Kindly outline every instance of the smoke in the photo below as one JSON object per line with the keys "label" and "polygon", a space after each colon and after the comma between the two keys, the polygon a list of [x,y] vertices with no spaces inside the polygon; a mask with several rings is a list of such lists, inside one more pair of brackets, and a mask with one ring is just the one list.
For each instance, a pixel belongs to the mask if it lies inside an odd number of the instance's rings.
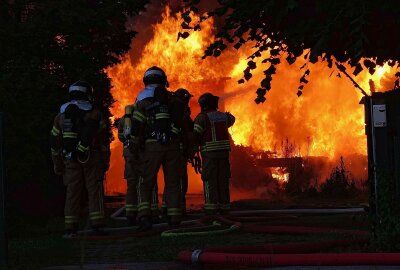
{"label": "smoke", "polygon": [[233,145],[230,158],[231,166],[231,185],[235,192],[243,192],[249,196],[267,199],[279,192],[280,185],[278,181],[272,177],[271,172],[256,165],[256,156],[250,147],[248,147],[237,145]]}

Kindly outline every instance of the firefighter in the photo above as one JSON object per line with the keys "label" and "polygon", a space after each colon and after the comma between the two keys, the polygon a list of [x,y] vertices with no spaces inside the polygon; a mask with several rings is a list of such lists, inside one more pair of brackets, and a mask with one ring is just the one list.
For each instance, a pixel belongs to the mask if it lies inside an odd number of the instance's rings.
{"label": "firefighter", "polygon": [[186,196],[188,188],[188,181],[187,164],[189,159],[193,154],[193,130],[194,124],[191,118],[191,112],[189,102],[193,95],[189,93],[189,91],[183,88],[179,88],[179,89],[175,91],[174,96],[178,98],[179,101],[183,103],[184,111],[184,118],[182,130],[182,134],[180,146],[181,152],[181,163],[182,167],[180,181],[181,195],[181,199],[182,215],[186,215]]}
{"label": "firefighter", "polygon": [[184,106],[171,106],[171,94],[166,88],[168,85],[167,77],[164,71],[158,67],[152,67],[145,72],[143,80],[146,88],[139,94],[135,105],[137,109],[133,114],[133,120],[140,126],[139,130],[139,140],[144,142],[143,178],[139,181],[139,205],[138,209],[139,225],[139,231],[149,230],[152,226],[150,214],[151,191],[157,180],[157,174],[161,165],[163,166],[165,189],[165,199],[167,207],[168,222],[172,228],[179,226],[182,213],[180,207],[180,189],[179,182],[181,166],[180,135],[183,120]]}
{"label": "firefighter", "polygon": [[[136,131],[132,131],[132,115],[135,109],[135,105],[127,105],[125,108],[125,113],[118,123],[118,138],[123,144],[123,154],[125,162],[124,177],[127,182],[127,188],[125,210],[128,226],[132,226],[136,225],[136,221],[138,209],[138,186],[139,180],[142,175],[142,165],[143,147],[140,147]],[[151,206],[153,219],[154,222],[158,217],[158,202],[157,185],[153,189]]]}
{"label": "firefighter", "polygon": [[222,112],[218,111],[218,105],[219,97],[215,96],[210,93],[206,93],[201,95],[198,101],[201,108],[201,112],[196,117],[194,121],[194,133],[200,147],[202,162],[202,171],[201,175],[203,183],[205,200],[204,207],[206,214],[217,214],[217,212],[224,214],[229,212],[230,206],[229,180],[231,175],[230,170],[229,156],[230,150],[230,138],[228,130],[235,122],[235,117],[228,112]]}
{"label": "firefighter", "polygon": [[65,216],[65,231],[64,238],[70,238],[77,234],[80,210],[80,202],[85,195],[84,191],[87,190],[89,210],[89,218],[91,227],[94,234],[104,234],[105,218],[103,196],[103,182],[104,176],[109,166],[110,152],[109,139],[106,123],[102,116],[101,112],[93,106],[93,90],[90,84],[84,81],[79,81],[69,86],[69,101],[61,106],[59,114],[55,117],[53,127],[51,131],[51,150],[55,174],[63,176],[63,182],[66,187]]}
{"label": "firefighter", "polygon": [[[188,183],[187,164],[190,156],[192,156],[193,144],[193,121],[190,116],[191,112],[189,104],[191,97],[194,97],[187,90],[183,88],[178,88],[171,97],[171,106],[181,106],[184,108],[183,123],[181,135],[180,149],[181,151],[181,166],[182,164],[181,172],[180,181],[181,203],[182,215],[186,215],[186,195],[188,188]],[[167,208],[165,200],[165,191],[164,193],[162,207],[162,212],[163,216],[167,217]]]}

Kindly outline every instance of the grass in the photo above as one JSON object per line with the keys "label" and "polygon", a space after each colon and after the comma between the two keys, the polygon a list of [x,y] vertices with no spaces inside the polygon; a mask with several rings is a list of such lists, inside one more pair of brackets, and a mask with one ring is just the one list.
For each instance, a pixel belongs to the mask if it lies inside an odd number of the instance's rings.
{"label": "grass", "polygon": [[[18,220],[18,226],[11,227],[11,235],[9,241],[9,270],[21,270],[40,269],[46,266],[97,263],[149,262],[174,260],[179,252],[186,249],[201,249],[205,248],[244,245],[253,245],[269,243],[285,243],[319,241],[328,241],[351,238],[353,236],[323,235],[286,235],[256,234],[237,232],[225,235],[217,235],[202,237],[192,237],[164,238],[158,235],[137,238],[132,237],[104,240],[68,240],[62,239],[63,227],[63,217],[46,219]],[[369,229],[368,217],[364,214],[350,215],[298,215],[294,218],[267,221],[268,225],[296,225],[318,227],[332,227],[354,229]],[[252,207],[245,202],[234,203],[239,208],[247,208],[259,209],[263,207],[267,208],[264,202],[251,201]],[[344,250],[338,249],[334,252],[347,251],[360,251],[360,247],[351,247]],[[115,227],[125,225],[120,221],[110,221],[109,225]]]}

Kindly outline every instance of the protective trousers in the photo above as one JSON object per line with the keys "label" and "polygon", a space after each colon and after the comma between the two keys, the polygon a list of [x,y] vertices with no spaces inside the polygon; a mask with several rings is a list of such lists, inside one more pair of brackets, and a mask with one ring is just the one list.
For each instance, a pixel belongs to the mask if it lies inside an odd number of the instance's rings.
{"label": "protective trousers", "polygon": [[181,162],[182,170],[181,168],[180,187],[181,201],[182,213],[185,214],[186,212],[186,196],[188,189],[188,180],[187,163],[187,159],[185,155],[182,155],[181,158]]}
{"label": "protective trousers", "polygon": [[86,194],[84,189],[87,189],[89,212],[89,219],[92,227],[97,227],[105,225],[105,220],[103,196],[103,185],[104,173],[101,164],[98,159],[96,153],[93,152],[88,162],[84,164],[74,161],[65,161],[65,173],[63,176],[64,185],[67,187],[64,213],[65,215],[65,229],[69,229],[74,230],[78,228],[79,218],[81,211],[82,202],[85,198]]}
{"label": "protective trousers", "polygon": [[229,180],[231,176],[230,170],[229,155],[229,151],[215,151],[211,152],[202,152],[202,164],[203,168],[202,172],[202,176],[204,191],[205,202],[204,207],[206,214],[216,214],[218,210],[223,213],[229,212],[230,206],[230,201]]}
{"label": "protective trousers", "polygon": [[[181,169],[181,176],[179,177],[180,193],[180,200],[181,204],[182,214],[186,214],[186,196],[188,189],[188,179],[187,164],[187,160],[186,155],[182,154],[181,159],[181,164],[182,168]],[[165,191],[163,195],[162,209],[162,213],[166,215],[167,213],[167,206],[165,197]]]}
{"label": "protective trousers", "polygon": [[157,181],[157,175],[161,166],[163,167],[165,187],[164,190],[165,196],[165,200],[167,207],[167,214],[169,217],[171,222],[180,222],[181,217],[180,200],[180,185],[179,180],[181,172],[181,154],[179,148],[179,144],[175,143],[169,143],[165,145],[162,145],[156,142],[146,143],[143,163],[144,173],[142,178],[139,183],[139,209],[138,217],[147,216],[151,215],[151,207],[152,191]]}
{"label": "protective trousers", "polygon": [[[125,164],[124,177],[127,182],[126,205],[125,204],[126,217],[136,219],[138,211],[138,201],[139,185],[139,181],[143,174],[142,161],[144,153],[136,149],[124,148],[124,154]],[[152,190],[151,209],[154,215],[158,214],[158,202],[157,185],[155,185]]]}

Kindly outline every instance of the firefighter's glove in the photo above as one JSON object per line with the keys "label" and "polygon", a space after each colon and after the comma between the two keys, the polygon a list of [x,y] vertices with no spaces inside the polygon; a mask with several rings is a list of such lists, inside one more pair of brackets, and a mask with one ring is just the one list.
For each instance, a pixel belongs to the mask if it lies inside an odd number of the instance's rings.
{"label": "firefighter's glove", "polygon": [[54,171],[56,175],[64,175],[65,171],[65,165],[61,157],[53,157],[53,159]]}
{"label": "firefighter's glove", "polygon": [[131,129],[130,127],[126,127],[123,132],[123,136],[127,139],[125,140],[129,140],[131,135]]}
{"label": "firefighter's glove", "polygon": [[195,157],[194,155],[193,162],[193,166],[195,170],[196,174],[201,174],[202,172],[202,164],[201,159],[197,154]]}

